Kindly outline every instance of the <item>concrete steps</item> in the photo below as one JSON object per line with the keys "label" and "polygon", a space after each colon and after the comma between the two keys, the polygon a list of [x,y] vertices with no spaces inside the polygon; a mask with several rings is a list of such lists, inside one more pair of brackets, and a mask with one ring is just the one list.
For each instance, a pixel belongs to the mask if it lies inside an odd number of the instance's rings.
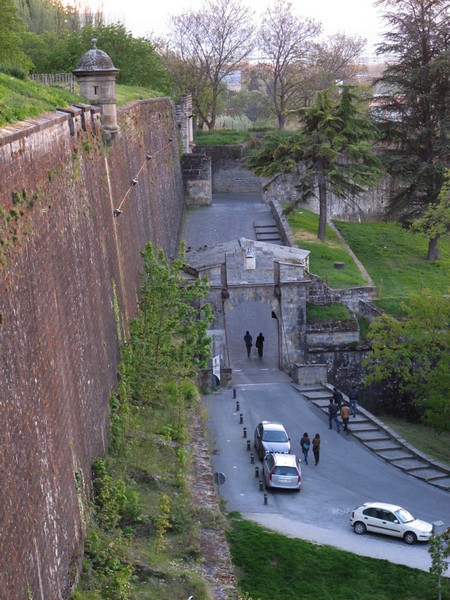
{"label": "concrete steps", "polygon": [[[450,491],[450,468],[425,455],[413,447],[400,437],[392,430],[362,407],[358,406],[358,412],[356,418],[350,418],[348,426],[349,432],[369,449],[381,458],[396,467],[413,476],[442,489]],[[303,386],[295,384],[293,385],[306,399],[311,401],[319,409],[328,416],[328,409],[329,401],[332,396],[331,386],[325,385],[313,385]]]}
{"label": "concrete steps", "polygon": [[281,244],[281,240],[278,227],[274,220],[266,220],[264,221],[255,221],[254,225],[256,240],[259,241]]}

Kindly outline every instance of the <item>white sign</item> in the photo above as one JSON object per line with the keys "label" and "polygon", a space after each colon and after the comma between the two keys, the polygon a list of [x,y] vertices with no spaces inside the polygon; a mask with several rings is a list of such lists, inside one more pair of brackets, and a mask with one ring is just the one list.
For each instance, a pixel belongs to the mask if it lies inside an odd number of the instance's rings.
{"label": "white sign", "polygon": [[217,377],[220,383],[220,355],[215,355],[212,360],[213,362],[213,375]]}

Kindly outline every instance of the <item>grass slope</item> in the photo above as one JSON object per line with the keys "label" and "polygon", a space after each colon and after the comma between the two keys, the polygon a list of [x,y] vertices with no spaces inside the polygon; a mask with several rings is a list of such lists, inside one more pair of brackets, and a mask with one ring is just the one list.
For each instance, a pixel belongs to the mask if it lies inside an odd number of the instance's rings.
{"label": "grass slope", "polygon": [[[51,86],[28,80],[22,80],[0,73],[0,127],[30,118],[39,116],[44,113],[51,112],[60,107],[66,107],[74,103],[85,103],[86,99],[77,93],[73,94],[61,87]],[[117,105],[122,105],[137,99],[153,98],[162,96],[162,94],[146,88],[132,86],[116,85],[116,91]]]}
{"label": "grass slope", "polygon": [[[426,572],[391,563],[385,560],[373,559],[338,550],[330,546],[320,546],[299,539],[289,538],[277,533],[269,531],[256,524],[239,519],[234,515],[231,519],[229,536],[233,561],[238,573],[240,589],[254,600],[336,600],[434,600],[437,596],[437,579]],[[450,580],[445,579],[442,586],[443,598],[450,598]],[[399,553],[403,543],[399,540]]]}

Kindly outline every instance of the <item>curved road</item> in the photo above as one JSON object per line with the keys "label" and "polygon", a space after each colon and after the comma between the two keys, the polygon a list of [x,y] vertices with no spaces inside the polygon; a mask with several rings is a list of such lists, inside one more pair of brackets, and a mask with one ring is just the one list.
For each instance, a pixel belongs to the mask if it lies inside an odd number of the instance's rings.
{"label": "curved road", "polygon": [[[277,369],[276,325],[267,308],[260,304],[249,302],[226,316],[227,342],[237,396],[234,400],[232,389],[220,390],[202,399],[208,414],[208,430],[214,471],[224,472],[226,480],[219,490],[225,500],[228,511],[238,511],[245,517],[288,535],[335,546],[360,554],[384,559],[428,571],[430,564],[428,545],[407,546],[402,540],[371,534],[357,536],[349,526],[349,516],[352,509],[366,501],[376,500],[400,504],[411,511],[414,515],[430,522],[441,521],[450,526],[450,494],[413,477],[378,458],[354,438],[329,429],[326,415],[303,397],[291,384],[289,377]],[[318,432],[322,438],[320,463],[317,467],[312,464],[302,466],[303,489],[300,494],[289,492],[268,492],[268,505],[264,504],[264,494],[259,491],[259,479],[255,477],[255,467],[262,464],[256,459],[252,465],[246,441],[252,440],[255,426],[263,419],[282,421],[291,437],[293,451],[299,453],[299,439],[306,430],[311,437]],[[241,237],[255,239],[254,221],[270,218],[269,207],[262,203],[260,195],[238,195],[215,195],[211,206],[191,208],[187,211],[182,234],[187,246],[193,249]],[[254,355],[247,359],[243,338],[246,329],[250,330],[255,341],[260,330],[264,333],[266,340],[263,360]],[[244,426],[249,437],[243,438]],[[240,425],[240,413],[244,421]],[[235,410],[239,400],[239,411]]]}
{"label": "curved road", "polygon": [[[236,399],[230,389],[217,392],[202,398],[208,414],[208,432],[214,472],[223,472],[226,481],[218,490],[225,500],[227,511],[237,511],[245,517],[284,534],[338,547],[359,554],[383,559],[428,571],[431,563],[427,544],[407,546],[402,540],[373,534],[355,535],[348,522],[352,509],[366,501],[383,501],[402,505],[418,517],[430,522],[443,521],[446,526],[450,525],[450,494],[418,480],[378,458],[353,437],[329,429],[327,417],[306,399],[289,383],[286,375],[271,369],[265,370],[264,361],[248,368],[242,356],[243,370],[236,376],[242,383],[235,385]],[[267,492],[267,505],[259,486],[259,478],[255,477],[255,467],[262,467],[256,456],[251,464],[254,429],[260,420],[277,420],[284,424],[291,439],[292,451],[300,455],[299,439],[306,430],[312,436],[319,432],[322,441],[320,463],[315,467],[313,457],[307,466],[302,462],[302,490],[299,494],[281,490]],[[247,448],[247,440],[251,441],[251,452]],[[245,427],[247,431],[247,438],[243,438]]]}

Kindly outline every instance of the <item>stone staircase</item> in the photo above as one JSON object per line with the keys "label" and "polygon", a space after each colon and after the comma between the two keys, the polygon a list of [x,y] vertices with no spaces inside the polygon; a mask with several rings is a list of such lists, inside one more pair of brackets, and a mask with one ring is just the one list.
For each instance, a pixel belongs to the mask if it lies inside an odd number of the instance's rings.
{"label": "stone staircase", "polygon": [[281,240],[278,227],[274,219],[268,219],[263,221],[255,221],[254,226],[256,239],[257,241],[266,242],[277,244],[281,244]]}
{"label": "stone staircase", "polygon": [[[450,468],[422,453],[402,438],[378,419],[362,407],[358,406],[357,416],[349,420],[349,432],[369,449],[383,459],[391,464],[413,476],[442,489],[450,491]],[[332,396],[332,385],[293,385],[307,400],[309,400],[328,416],[328,409],[329,401]]]}

